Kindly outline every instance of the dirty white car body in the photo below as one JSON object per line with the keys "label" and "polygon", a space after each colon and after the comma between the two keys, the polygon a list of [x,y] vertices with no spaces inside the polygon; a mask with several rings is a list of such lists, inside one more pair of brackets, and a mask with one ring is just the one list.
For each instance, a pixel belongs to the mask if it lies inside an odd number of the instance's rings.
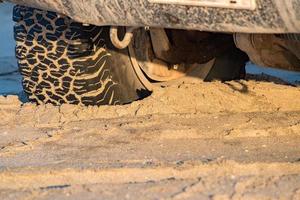
{"label": "dirty white car body", "polygon": [[83,1],[75,0],[16,0],[8,0],[15,3],[32,6],[64,14],[80,22],[98,25],[148,26],[153,27],[175,28],[211,31],[234,32],[263,33],[291,33],[300,32],[300,16],[298,11],[300,8],[300,0],[290,0],[286,1],[278,0],[187,0],[90,0]]}

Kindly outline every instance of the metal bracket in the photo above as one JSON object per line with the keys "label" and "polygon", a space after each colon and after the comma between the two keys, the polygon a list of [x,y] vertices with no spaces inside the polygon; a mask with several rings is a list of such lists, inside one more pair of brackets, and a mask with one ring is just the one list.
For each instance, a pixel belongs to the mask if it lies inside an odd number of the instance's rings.
{"label": "metal bracket", "polygon": [[153,49],[156,57],[162,60],[166,60],[165,55],[171,48],[171,45],[168,37],[164,29],[160,28],[151,28],[150,31],[151,40]]}

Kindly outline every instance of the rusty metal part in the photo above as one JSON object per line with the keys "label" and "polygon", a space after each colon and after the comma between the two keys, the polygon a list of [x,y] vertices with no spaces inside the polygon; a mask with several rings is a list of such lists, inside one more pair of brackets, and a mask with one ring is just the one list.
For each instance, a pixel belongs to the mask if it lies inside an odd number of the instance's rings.
{"label": "rusty metal part", "polygon": [[118,32],[118,27],[114,26],[113,26],[111,27],[110,28],[110,39],[112,43],[116,48],[121,49],[125,49],[129,45],[132,40],[133,36],[133,32],[135,28],[132,27],[126,28],[126,31],[124,36],[122,40],[119,39]]}
{"label": "rusty metal part", "polygon": [[112,1],[106,0],[99,0],[95,1],[89,0],[84,1],[79,0],[7,0],[15,3],[57,12],[64,14],[79,22],[104,26],[105,25],[139,27],[158,27],[182,29],[189,29],[205,31],[224,32],[263,33],[300,33],[300,15],[298,11],[300,10],[300,0],[256,0],[256,5],[254,10],[225,8],[225,6],[216,8],[215,7],[194,5],[184,5],[186,1],[182,0],[182,4],[152,3],[147,0],[116,0]]}
{"label": "rusty metal part", "polygon": [[294,71],[300,71],[300,42],[298,41],[281,38],[271,34],[235,34],[234,37],[236,46],[242,50],[247,53],[251,61],[256,64],[262,66]]}

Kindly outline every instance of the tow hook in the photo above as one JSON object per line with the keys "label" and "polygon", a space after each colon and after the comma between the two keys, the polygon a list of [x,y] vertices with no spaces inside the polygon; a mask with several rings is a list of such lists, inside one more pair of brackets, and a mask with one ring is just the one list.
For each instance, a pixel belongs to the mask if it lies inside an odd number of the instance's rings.
{"label": "tow hook", "polygon": [[137,27],[132,27],[126,28],[126,32],[122,40],[119,39],[118,34],[118,27],[114,26],[113,25],[110,29],[110,39],[112,43],[115,47],[119,49],[123,49],[127,47],[131,43],[133,36],[133,32],[136,28]]}

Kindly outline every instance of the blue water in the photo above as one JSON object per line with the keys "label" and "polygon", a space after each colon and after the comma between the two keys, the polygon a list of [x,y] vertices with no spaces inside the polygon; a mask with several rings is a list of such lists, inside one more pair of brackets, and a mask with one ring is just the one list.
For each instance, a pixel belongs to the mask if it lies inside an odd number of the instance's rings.
{"label": "blue water", "polygon": [[300,72],[293,72],[277,69],[269,68],[265,67],[261,67],[253,64],[252,63],[248,63],[246,67],[247,73],[254,74],[265,74],[280,78],[281,79],[285,81],[293,84],[300,85]]}
{"label": "blue water", "polygon": [[21,75],[18,73],[17,68],[16,60],[14,56],[14,52],[15,44],[13,36],[13,32],[12,9],[12,5],[7,3],[1,3],[0,6],[0,95],[16,94],[20,94],[22,92],[21,81]]}

